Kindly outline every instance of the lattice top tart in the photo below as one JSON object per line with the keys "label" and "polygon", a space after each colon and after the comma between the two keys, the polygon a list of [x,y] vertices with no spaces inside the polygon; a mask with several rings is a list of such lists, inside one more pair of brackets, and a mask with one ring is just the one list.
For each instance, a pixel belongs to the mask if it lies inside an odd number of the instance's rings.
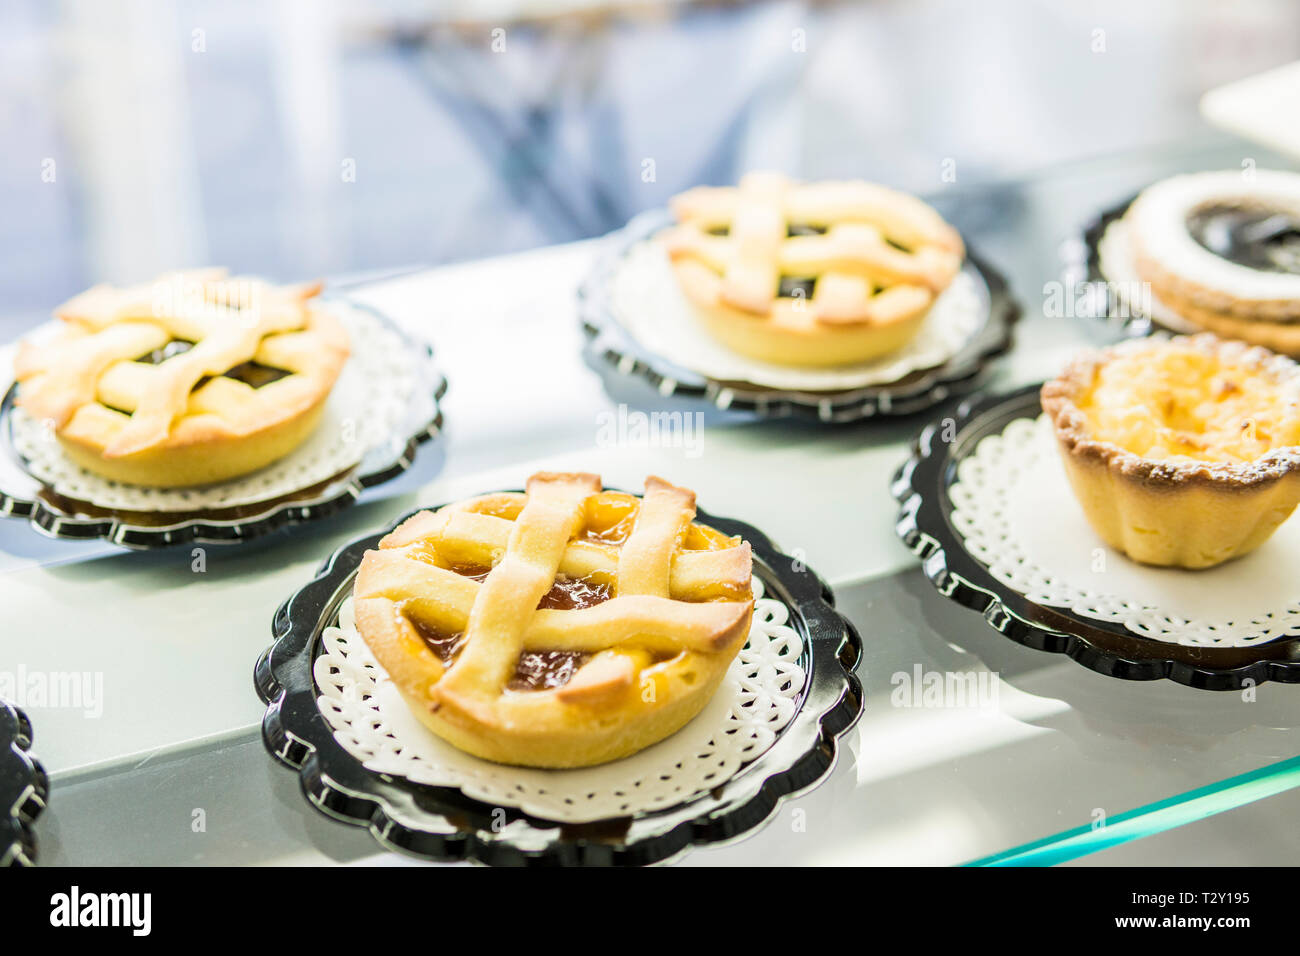
{"label": "lattice top tart", "polygon": [[496,762],[554,768],[593,765],[627,756],[672,734],[695,716],[710,699],[748,635],[753,609],[750,545],[695,522],[694,493],[648,477],[643,497],[603,490],[598,475],[538,473],[529,479],[525,493],[502,493],[473,498],[411,517],[364,556],[354,587],[357,630],[420,720],[439,736],[471,754]]}
{"label": "lattice top tart", "polygon": [[19,405],[35,419],[48,421],[66,453],[81,466],[113,480],[155,487],[181,487],[216,482],[251,472],[288,454],[311,434],[350,350],[342,323],[314,302],[320,283],[278,287],[258,280],[228,277],[223,269],[173,273],[135,287],[95,286],[54,310],[61,327],[55,334],[22,342],[15,363]]}
{"label": "lattice top tart", "polygon": [[952,282],[961,267],[965,249],[959,235],[935,210],[918,198],[862,181],[797,183],[777,173],[750,173],[735,187],[696,187],[674,198],[670,207],[678,222],[662,238],[682,290],[716,338],[739,353],[783,365],[826,366],[853,364],[893,351],[911,339],[937,296]]}

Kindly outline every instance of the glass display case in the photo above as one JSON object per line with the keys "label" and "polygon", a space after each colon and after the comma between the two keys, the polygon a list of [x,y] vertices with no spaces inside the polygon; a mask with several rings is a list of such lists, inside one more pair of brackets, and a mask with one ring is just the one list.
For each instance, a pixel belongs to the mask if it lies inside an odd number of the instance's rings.
{"label": "glass display case", "polygon": [[[1069,290],[1086,278],[1085,228],[1104,210],[1171,174],[1243,166],[1294,169],[1294,159],[1192,121],[1152,120],[1150,136],[1117,111],[1131,63],[1114,78],[1070,80],[1064,121],[1046,95],[1030,99],[1059,133],[1022,160],[985,142],[1031,124],[1031,107],[970,128],[938,92],[898,91],[918,109],[947,118],[904,142],[895,160],[862,112],[836,136],[827,120],[845,103],[824,85],[831,72],[769,56],[686,114],[693,126],[727,131],[669,149],[686,128],[634,82],[624,96],[596,97],[581,83],[636,75],[637,65],[610,66],[614,52],[650,56],[651,38],[689,61],[702,49],[753,50],[763,30],[782,36],[806,23],[813,44],[837,26],[863,39],[915,25],[900,12],[764,3],[734,11],[690,11],[655,26],[592,29],[580,42],[531,24],[507,29],[522,51],[501,82],[477,23],[429,35],[418,3],[384,17],[337,11],[347,42],[325,43],[312,17],[305,47],[282,38],[293,4],[273,5],[268,29],[214,23],[202,37],[209,50],[167,66],[185,79],[182,92],[155,91],[159,106],[186,111],[188,161],[169,162],[144,206],[156,218],[184,196],[179,220],[111,256],[106,253],[140,184],[125,146],[89,170],[60,158],[58,175],[77,178],[85,197],[56,201],[83,214],[80,225],[47,225],[31,187],[3,186],[53,239],[49,261],[26,275],[0,268],[8,339],[27,331],[49,307],[96,279],[209,258],[282,279],[319,272],[330,291],[375,311],[431,355],[446,384],[436,424],[400,472],[355,490],[356,502],[235,544],[193,540],[140,552],[102,540],[52,539],[15,514],[0,521],[0,575],[8,624],[0,632],[0,657],[50,783],[46,809],[32,821],[41,865],[412,864],[366,831],[319,814],[267,751],[253,669],[271,641],[275,614],[335,550],[412,512],[490,490],[520,488],[533,472],[596,472],[609,487],[638,488],[647,474],[693,487],[704,510],[749,522],[822,578],[860,641],[861,718],[841,736],[833,768],[813,789],[792,795],[746,837],[679,855],[685,865],[1293,864],[1300,840],[1284,822],[1300,797],[1300,710],[1281,682],[1216,694],[1165,681],[1123,681],[1014,642],[936,589],[896,533],[899,509],[890,487],[924,425],[955,414],[960,389],[923,411],[838,424],[763,415],[668,391],[589,350],[577,292],[617,238],[601,236],[695,181],[726,181],[759,162],[815,177],[861,173],[922,194],[1005,281],[1020,311],[1012,345],[971,384],[985,395],[1050,378],[1073,352],[1132,331],[1070,307]],[[657,442],[608,432],[608,423],[631,409],[678,413],[696,424],[683,440]],[[286,110],[272,117],[256,100],[258,63],[284,64],[287,55],[308,56],[273,84]],[[424,111],[459,166],[417,137],[419,163],[391,159]],[[569,63],[525,85],[516,71],[578,49],[601,63]],[[35,6],[24,9],[24,31],[55,44],[55,28]],[[201,15],[180,4],[170,25],[198,44]],[[202,116],[221,103],[241,125],[223,136]],[[65,79],[86,103],[114,98],[79,76]],[[293,112],[320,77],[331,103]],[[304,154],[320,147],[329,168],[300,179]],[[627,116],[627,128],[581,145],[593,126]],[[924,693],[934,679],[971,690],[958,700]],[[789,144],[771,130],[794,116],[805,130]],[[81,10],[59,29],[92,30],[98,15]],[[1136,24],[1109,33],[1118,60]],[[1074,23],[1063,29],[1086,48],[1093,35]],[[59,135],[36,148],[71,157]],[[1155,117],[1162,105],[1144,93],[1135,106]],[[5,136],[37,135],[11,116]],[[1220,77],[1178,73],[1188,89]],[[244,138],[276,133],[265,154]],[[663,174],[637,186],[647,160]],[[953,146],[937,145],[936,130],[952,127]],[[1193,42],[1211,44],[1212,16]],[[11,224],[0,246],[20,248]],[[949,149],[959,173],[942,176]],[[87,123],[91,140],[116,137]],[[354,161],[354,186],[337,169]],[[382,115],[355,106],[386,102]]]}

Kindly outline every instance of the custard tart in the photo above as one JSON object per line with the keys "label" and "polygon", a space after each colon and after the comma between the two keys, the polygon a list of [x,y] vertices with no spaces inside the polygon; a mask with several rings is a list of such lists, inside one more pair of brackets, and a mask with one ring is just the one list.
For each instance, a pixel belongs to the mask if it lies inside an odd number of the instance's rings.
{"label": "custard tart", "polygon": [[70,460],[107,479],[149,487],[184,487],[218,482],[252,472],[290,453],[312,434],[349,352],[348,335],[339,320],[314,302],[320,283],[281,287],[257,280],[228,277],[222,269],[168,274],[151,283],[125,288],[98,285],[54,310],[60,325],[55,334],[22,342],[15,360],[18,405],[35,419],[47,422]]}
{"label": "custard tart", "polygon": [[593,765],[625,757],[669,736],[695,717],[713,695],[748,636],[754,606],[749,543],[695,522],[695,494],[651,476],[642,496],[603,490],[597,475],[538,473],[528,480],[525,493],[490,494],[419,513],[392,531],[362,560],[354,590],[356,628],[416,716],[435,734],[467,753],[499,763],[551,768]]}
{"label": "custard tart", "polygon": [[1268,351],[1204,333],[1195,336],[1134,341],[1080,356],[1041,389],[1043,409],[1055,428],[1069,481],[1092,528],[1113,548],[1144,564],[1194,569],[1209,568],[1250,552],[1269,538],[1300,502],[1300,365]]}
{"label": "custard tart", "polygon": [[736,353],[779,365],[818,368],[857,364],[895,351],[915,337],[935,300],[952,282],[961,268],[965,248],[958,232],[924,201],[880,185],[859,181],[800,183],[776,173],[750,173],[736,186],[695,188],[673,198],[669,205],[677,223],[661,236],[679,286],[709,334]]}

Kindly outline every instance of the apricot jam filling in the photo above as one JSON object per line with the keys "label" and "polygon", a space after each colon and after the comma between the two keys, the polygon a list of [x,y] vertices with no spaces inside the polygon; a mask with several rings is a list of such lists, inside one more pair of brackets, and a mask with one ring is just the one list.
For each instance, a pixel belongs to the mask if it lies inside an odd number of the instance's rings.
{"label": "apricot jam filling", "polygon": [[[591,655],[582,652],[564,651],[526,651],[521,654],[506,688],[512,691],[529,691],[550,689],[567,684],[579,668],[589,660]],[[598,605],[611,597],[610,586],[585,578],[559,578],[542,598],[537,609],[578,610]],[[424,623],[406,614],[407,619],[425,644],[445,666],[455,661],[466,639],[463,631],[449,633]],[[484,567],[462,566],[450,568],[456,573],[473,580],[483,581],[492,569]]]}

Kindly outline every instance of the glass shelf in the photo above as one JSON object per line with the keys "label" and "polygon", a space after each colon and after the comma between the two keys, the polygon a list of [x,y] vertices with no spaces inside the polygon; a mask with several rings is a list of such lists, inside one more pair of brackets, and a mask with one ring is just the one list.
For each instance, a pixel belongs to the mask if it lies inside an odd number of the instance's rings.
{"label": "glass shelf", "polygon": [[[35,673],[85,673],[103,689],[95,706],[27,707],[39,755],[52,776],[51,804],[36,826],[44,864],[101,864],[402,862],[381,853],[367,834],[324,819],[304,802],[293,775],[274,764],[261,747],[251,673],[276,608],[337,545],[412,508],[518,482],[538,467],[598,470],[610,484],[633,486],[653,471],[695,488],[704,507],[753,522],[825,576],[863,637],[866,709],[829,781],[785,806],[765,830],[732,846],[695,851],[685,864],[1038,863],[1115,859],[1138,840],[1157,848],[1144,860],[1236,861],[1216,819],[1270,835],[1251,858],[1296,854],[1298,837],[1269,823],[1300,781],[1300,713],[1291,687],[1265,684],[1254,698],[1108,679],[1062,658],[1019,647],[935,592],[893,534],[895,506],[886,488],[921,420],[885,421],[844,429],[818,429],[708,412],[700,449],[602,447],[598,416],[622,404],[664,408],[649,387],[584,365],[571,295],[596,250],[588,241],[411,274],[359,288],[356,294],[432,342],[449,377],[446,438],[404,477],[333,519],[280,532],[244,548],[207,548],[205,571],[194,571],[192,551],[129,554],[103,544],[46,541],[18,520],[0,522],[0,556],[9,625],[0,634],[0,657]],[[1043,378],[1073,348],[1108,335],[1099,323],[1043,315],[1044,284],[1060,280],[1062,248],[1091,214],[1154,179],[1177,171],[1238,165],[1247,147],[1218,138],[1212,143],[1091,159],[1015,181],[952,188],[933,197],[977,249],[1007,274],[1026,311],[1017,346],[988,387],[1002,389]],[[931,673],[962,680],[978,691],[975,706],[919,706],[908,684]],[[1281,161],[1249,148],[1261,165]]]}

